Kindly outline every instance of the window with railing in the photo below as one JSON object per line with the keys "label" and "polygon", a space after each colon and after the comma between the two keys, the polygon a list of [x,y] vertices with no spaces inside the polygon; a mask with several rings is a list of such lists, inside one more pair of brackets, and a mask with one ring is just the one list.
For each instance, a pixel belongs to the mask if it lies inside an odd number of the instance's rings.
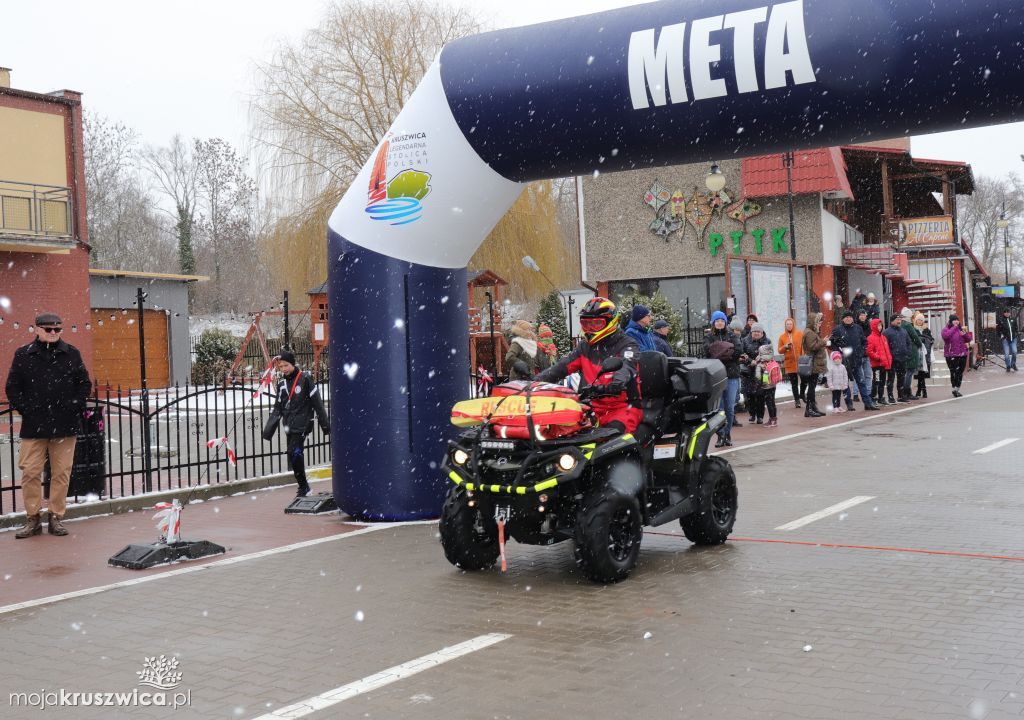
{"label": "window with railing", "polygon": [[72,205],[70,188],[0,180],[0,234],[9,235],[54,238],[70,238],[72,234]]}

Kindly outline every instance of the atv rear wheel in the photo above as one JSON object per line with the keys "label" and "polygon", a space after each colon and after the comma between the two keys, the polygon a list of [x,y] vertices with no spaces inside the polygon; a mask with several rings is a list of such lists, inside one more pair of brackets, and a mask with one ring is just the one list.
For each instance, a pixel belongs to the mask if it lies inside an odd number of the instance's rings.
{"label": "atv rear wheel", "polygon": [[639,502],[635,496],[622,495],[608,488],[595,490],[579,514],[577,522],[574,555],[577,564],[588,579],[598,582],[609,583],[617,582],[627,577],[637,562],[643,531]]}
{"label": "atv rear wheel", "polygon": [[478,507],[469,507],[467,494],[456,487],[449,491],[443,506],[439,526],[441,541],[446,559],[452,564],[464,570],[476,571],[493,567],[499,555],[499,549],[496,524],[492,518],[485,517]]}
{"label": "atv rear wheel", "polygon": [[721,458],[712,456],[705,459],[701,468],[698,509],[691,514],[680,519],[680,525],[687,539],[698,545],[716,545],[724,543],[732,531],[736,517],[738,501],[738,492],[735,474],[728,462]]}

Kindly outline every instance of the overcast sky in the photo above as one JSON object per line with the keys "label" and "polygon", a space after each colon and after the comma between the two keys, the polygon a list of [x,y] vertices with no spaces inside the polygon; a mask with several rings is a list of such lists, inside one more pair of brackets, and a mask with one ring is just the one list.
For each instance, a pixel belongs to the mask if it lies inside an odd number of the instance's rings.
{"label": "overcast sky", "polygon": [[[322,0],[175,0],[168,2],[128,2],[121,0],[50,0],[35,2],[24,1],[5,3],[0,40],[0,66],[13,67],[12,86],[41,93],[65,87],[83,92],[86,107],[135,128],[147,143],[164,144],[175,132],[187,137],[223,137],[244,148],[248,124],[247,107],[254,85],[254,63],[269,57],[279,42],[299,38],[304,30],[316,24],[325,4]],[[1011,171],[1024,175],[1024,123],[914,138],[913,151],[917,157],[968,161],[976,174],[1003,175]],[[516,0],[509,2],[466,0],[461,4],[475,9],[484,20],[496,28],[533,23],[640,3],[630,0]]]}

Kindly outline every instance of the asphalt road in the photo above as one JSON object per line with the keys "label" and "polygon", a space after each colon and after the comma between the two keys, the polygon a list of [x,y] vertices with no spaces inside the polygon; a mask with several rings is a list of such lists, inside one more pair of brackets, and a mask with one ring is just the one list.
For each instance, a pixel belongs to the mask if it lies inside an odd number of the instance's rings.
{"label": "asphalt road", "polygon": [[[281,554],[0,615],[0,636],[8,662],[0,676],[2,717],[154,717],[252,718],[303,702],[290,716],[314,718],[729,718],[1020,718],[1024,710],[1024,388],[1018,387],[729,452],[740,482],[740,510],[733,541],[717,548],[695,550],[672,524],[646,532],[639,567],[627,581],[614,586],[591,585],[575,572],[568,547],[509,546],[509,572],[462,573],[445,563],[433,524],[383,528]],[[176,691],[192,690],[188,708],[60,708],[48,712],[6,707],[11,692],[132,690],[144,656],[178,657],[183,678]],[[980,450],[1017,436],[1018,440],[977,455]]]}

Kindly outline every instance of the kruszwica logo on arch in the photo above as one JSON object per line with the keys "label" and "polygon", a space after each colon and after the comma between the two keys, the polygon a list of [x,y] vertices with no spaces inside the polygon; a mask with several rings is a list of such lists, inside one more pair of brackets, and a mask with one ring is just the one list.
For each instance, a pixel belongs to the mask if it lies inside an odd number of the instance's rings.
{"label": "kruszwica logo on arch", "polygon": [[380,147],[375,158],[369,184],[367,205],[365,210],[373,220],[385,221],[392,225],[405,225],[420,219],[422,212],[422,201],[430,192],[430,173],[417,168],[425,168],[428,162],[427,145],[427,136],[425,132],[417,132],[386,138]]}

